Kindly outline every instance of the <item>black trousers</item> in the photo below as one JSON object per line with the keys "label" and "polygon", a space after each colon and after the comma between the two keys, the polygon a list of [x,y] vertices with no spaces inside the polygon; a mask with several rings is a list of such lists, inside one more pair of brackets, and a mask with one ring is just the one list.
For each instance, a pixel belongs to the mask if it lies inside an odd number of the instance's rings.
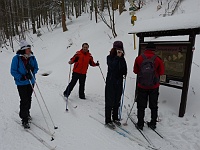
{"label": "black trousers", "polygon": [[71,81],[64,92],[64,94],[68,97],[76,84],[79,79],[79,97],[82,98],[80,97],[84,98],[85,97],[85,93],[84,92],[85,88],[86,74],[81,74],[73,72],[72,75],[72,79]]}
{"label": "black trousers", "polygon": [[[122,93],[123,86],[122,84],[118,84],[106,83],[105,92],[105,122],[106,124],[110,122],[113,120],[117,120],[119,119],[118,116],[118,111],[120,106],[120,102]],[[111,114],[112,116],[112,120],[111,119]]]}
{"label": "black trousers", "polygon": [[31,102],[32,98],[32,94],[33,90],[31,85],[29,84],[27,85],[23,85],[17,86],[18,92],[21,100],[20,101],[20,110],[19,115],[22,120],[27,120],[29,115],[30,115]]}
{"label": "black trousers", "polygon": [[149,107],[151,110],[151,123],[152,125],[156,125],[156,121],[158,116],[158,100],[159,92],[159,88],[153,89],[148,90],[144,89],[138,87],[137,96],[137,111],[138,125],[142,125],[143,127],[144,123],[145,109],[146,107],[147,109],[147,104],[149,101]]}

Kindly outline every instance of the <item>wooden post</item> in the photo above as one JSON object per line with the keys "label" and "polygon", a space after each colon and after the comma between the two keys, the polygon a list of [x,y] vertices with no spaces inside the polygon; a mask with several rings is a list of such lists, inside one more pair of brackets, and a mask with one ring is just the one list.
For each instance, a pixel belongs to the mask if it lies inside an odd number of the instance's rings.
{"label": "wooden post", "polygon": [[134,46],[134,50],[136,50],[136,34],[133,34]]}
{"label": "wooden post", "polygon": [[185,113],[186,109],[187,99],[189,84],[191,69],[193,54],[193,49],[195,42],[196,33],[193,31],[189,36],[189,41],[191,44],[187,52],[187,56],[186,61],[184,75],[184,80],[183,87],[182,91],[181,100],[179,111],[179,117],[183,117]]}

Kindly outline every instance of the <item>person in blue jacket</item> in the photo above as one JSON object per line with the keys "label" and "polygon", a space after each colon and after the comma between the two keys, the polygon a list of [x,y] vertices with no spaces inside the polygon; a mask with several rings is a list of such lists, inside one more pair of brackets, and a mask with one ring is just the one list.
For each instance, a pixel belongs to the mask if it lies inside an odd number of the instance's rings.
{"label": "person in blue jacket", "polygon": [[13,58],[12,60],[11,67],[10,71],[12,76],[14,77],[15,83],[17,86],[18,92],[21,100],[20,101],[20,110],[19,115],[22,120],[22,124],[24,127],[25,128],[30,128],[28,120],[29,121],[31,118],[30,113],[32,94],[35,81],[35,74],[37,73],[38,69],[38,65],[36,59],[31,50],[31,45],[30,45],[24,40],[23,39],[20,43],[20,50],[18,50],[16,54]]}
{"label": "person in blue jacket", "polygon": [[125,78],[127,74],[127,65],[124,56],[124,52],[123,43],[120,41],[116,41],[113,43],[113,47],[110,52],[110,55],[107,56],[107,60],[108,70],[106,79],[105,94],[105,124],[110,128],[114,129],[116,124],[118,126],[122,125],[121,124],[120,121],[118,117],[118,111],[120,106],[120,102],[123,89],[123,78]]}

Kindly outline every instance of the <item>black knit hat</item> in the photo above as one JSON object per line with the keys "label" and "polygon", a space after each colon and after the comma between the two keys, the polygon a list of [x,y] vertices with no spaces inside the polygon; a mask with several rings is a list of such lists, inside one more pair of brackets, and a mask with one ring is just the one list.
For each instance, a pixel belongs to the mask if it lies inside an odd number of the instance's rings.
{"label": "black knit hat", "polygon": [[156,48],[155,44],[151,42],[149,42],[146,47],[146,49],[153,50],[157,49]]}
{"label": "black knit hat", "polygon": [[113,48],[120,49],[124,50],[122,41],[115,41],[113,44]]}

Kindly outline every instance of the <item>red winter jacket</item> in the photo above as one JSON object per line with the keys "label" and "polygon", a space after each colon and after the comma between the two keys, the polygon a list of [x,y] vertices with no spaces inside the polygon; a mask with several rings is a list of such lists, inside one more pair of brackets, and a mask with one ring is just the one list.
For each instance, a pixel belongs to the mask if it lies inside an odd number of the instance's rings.
{"label": "red winter jacket", "polygon": [[[163,61],[159,58],[161,57],[156,57],[155,62],[154,60],[155,64],[156,75],[159,79],[159,76],[164,74],[164,66]],[[141,63],[143,62],[143,58],[140,54],[135,60],[133,71],[135,74],[139,74],[140,70]],[[155,55],[155,53],[153,51],[149,50],[145,50],[144,52],[145,56],[149,59]],[[143,86],[138,83],[138,87],[145,89],[153,89],[158,88],[160,84],[158,83],[155,85],[151,87],[147,87],[149,88]]]}
{"label": "red winter jacket", "polygon": [[82,49],[78,51],[77,51],[75,55],[70,59],[74,64],[75,62],[74,66],[73,71],[74,72],[81,74],[85,74],[87,73],[88,65],[90,64],[92,66],[96,66],[96,64],[93,60],[93,58],[91,54],[90,55],[89,51],[85,53]]}

